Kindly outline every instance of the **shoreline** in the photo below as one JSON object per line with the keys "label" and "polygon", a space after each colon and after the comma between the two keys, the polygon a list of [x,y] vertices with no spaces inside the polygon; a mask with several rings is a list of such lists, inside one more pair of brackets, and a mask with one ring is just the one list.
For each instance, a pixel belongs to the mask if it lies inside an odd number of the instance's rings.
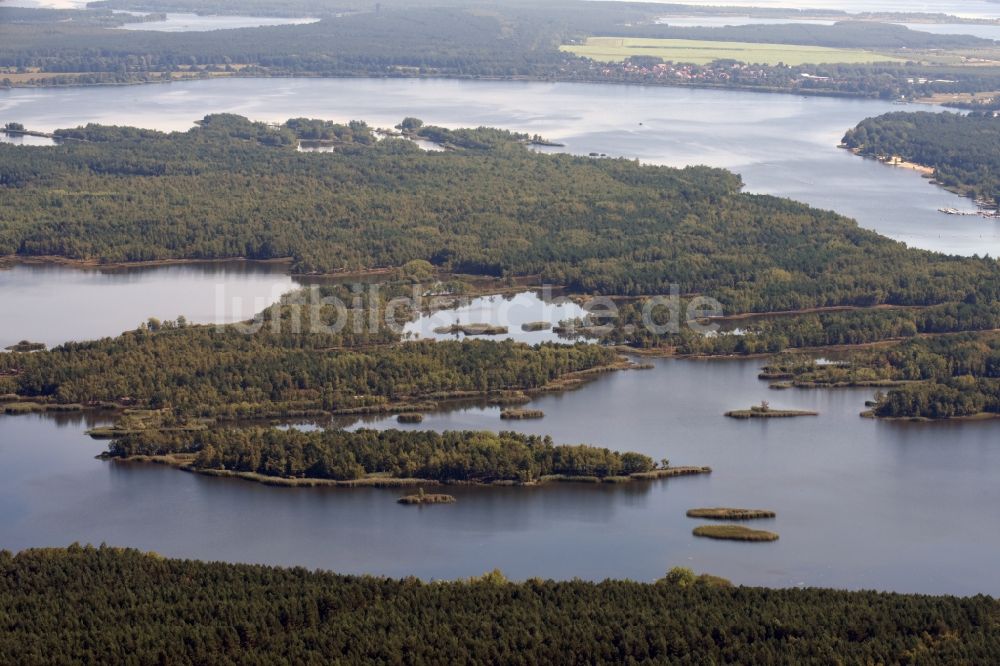
{"label": "shoreline", "polygon": [[[46,84],[18,84],[0,88],[0,90],[35,89],[62,89],[104,87],[140,86],[150,84],[166,84],[196,81],[247,79],[382,79],[511,82],[555,83],[590,85],[619,85],[649,88],[672,88],[748,92],[752,93],[793,95],[807,97],[829,97],[851,99],[878,100],[877,94],[865,95],[837,90],[783,88],[775,86],[724,85],[675,81],[625,81],[614,79],[586,78],[563,78],[541,75],[536,76],[526,75],[495,76],[479,75],[412,75],[368,73],[348,74],[321,74],[314,72],[307,72],[264,74],[243,74],[239,72],[207,72],[208,76],[203,78],[198,72],[191,75],[174,78],[118,82]],[[92,73],[86,72],[54,73],[48,73],[54,76],[75,75],[82,76]],[[942,102],[928,101],[929,105],[941,106]]]}
{"label": "shoreline", "polygon": [[1000,413],[986,412],[981,412],[971,415],[957,416],[942,418],[937,418],[922,416],[876,416],[872,410],[867,410],[860,413],[861,417],[876,421],[893,422],[930,423],[935,423],[933,424],[955,422],[955,423],[989,421],[1000,419]]}
{"label": "shoreline", "polygon": [[[637,363],[621,355],[616,362],[567,373],[535,388],[507,388],[489,392],[469,391],[453,391],[432,393],[420,396],[408,396],[398,401],[369,406],[336,410],[304,410],[294,413],[266,413],[254,418],[211,417],[212,423],[231,423],[240,422],[264,424],[269,422],[293,419],[328,419],[399,414],[411,412],[429,413],[444,412],[450,406],[469,401],[478,401],[500,406],[513,395],[529,397],[575,390],[605,374],[621,371],[651,369],[649,365]],[[54,412],[69,413],[91,413],[102,412],[119,417],[129,410],[150,412],[154,411],[131,405],[101,401],[93,401],[86,403],[63,403],[45,402],[38,396],[23,396],[18,394],[0,395],[0,417],[21,414]],[[90,429],[87,434],[95,439],[108,439],[131,432],[112,425]]]}
{"label": "shoreline", "polygon": [[335,487],[340,488],[406,488],[422,486],[513,487],[534,488],[556,483],[607,484],[613,485],[638,482],[660,480],[684,476],[708,475],[713,471],[709,466],[686,466],[670,467],[626,475],[601,477],[589,476],[547,475],[533,481],[522,482],[502,479],[490,481],[474,480],[445,480],[395,477],[371,475],[357,479],[345,480],[303,477],[299,478],[272,476],[251,472],[197,467],[193,465],[195,454],[138,455],[122,458],[99,454],[97,459],[120,464],[154,464],[163,465],[194,474],[220,478],[229,478],[276,487],[289,488]]}
{"label": "shoreline", "polygon": [[[98,259],[77,259],[55,255],[43,255],[31,256],[13,254],[0,256],[0,270],[22,265],[31,266],[62,266],[82,270],[97,269],[113,271],[133,269],[193,265],[221,265],[228,264],[291,265],[294,260],[290,258],[258,259],[251,259],[244,257],[238,257],[207,259],[179,258],[133,261],[117,261],[109,262]],[[294,273],[286,272],[287,276],[294,277]]]}
{"label": "shoreline", "polygon": [[853,154],[864,159],[873,159],[885,165],[914,171],[929,180],[930,184],[936,186],[961,198],[971,200],[978,210],[974,213],[951,213],[951,209],[940,209],[940,212],[949,214],[974,215],[995,219],[1000,212],[988,202],[969,197],[969,191],[961,186],[954,186],[944,185],[933,177],[936,172],[934,167],[904,160],[899,156],[878,156],[866,154],[859,148],[849,148],[841,143],[838,147],[849,151]]}

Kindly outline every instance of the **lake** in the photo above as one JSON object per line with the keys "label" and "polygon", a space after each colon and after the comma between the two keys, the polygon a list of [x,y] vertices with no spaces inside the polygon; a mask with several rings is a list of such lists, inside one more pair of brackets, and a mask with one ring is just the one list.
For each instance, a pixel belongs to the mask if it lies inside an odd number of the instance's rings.
{"label": "lake", "polygon": [[[782,19],[729,15],[725,16],[677,16],[667,15],[656,22],[676,27],[714,27],[760,25],[784,25],[788,24],[833,25],[836,20],[810,19]],[[1000,40],[1000,25],[949,23],[895,23],[913,30],[937,34],[958,35],[969,35],[986,39]]]}
{"label": "lake", "polygon": [[32,129],[46,131],[93,122],[185,131],[207,113],[231,112],[270,122],[305,116],[344,121],[359,118],[379,127],[391,127],[408,115],[448,127],[488,125],[539,134],[566,145],[562,150],[584,155],[594,152],[672,166],[705,164],[740,172],[749,191],[790,197],[855,218],[863,226],[916,247],[960,254],[1000,255],[1000,223],[976,217],[950,216],[939,212],[940,208],[974,209],[969,201],[932,185],[916,173],[857,157],[837,147],[845,131],[869,116],[906,109],[930,110],[935,107],[898,105],[879,101],[680,88],[556,83],[378,79],[232,79],[135,86],[0,91],[0,122],[17,121]]}
{"label": "lake", "polygon": [[80,269],[57,265],[17,264],[0,269],[0,349],[24,339],[53,345],[72,340],[82,341],[115,335],[133,329],[153,316],[165,321],[183,315],[192,323],[226,323],[248,319],[295,286],[285,264],[222,262],[145,268],[107,269]]}
{"label": "lake", "polygon": [[[504,429],[551,435],[560,443],[583,442],[639,451],[679,464],[712,465],[712,475],[622,486],[556,485],[537,488],[448,488],[459,502],[448,506],[408,507],[395,504],[400,489],[289,489],[189,474],[161,466],[121,465],[93,459],[105,447],[82,433],[99,418],[0,416],[0,532],[4,549],[65,545],[73,541],[126,545],[178,557],[321,567],[343,572],[447,579],[481,574],[498,566],[510,577],[655,579],[676,564],[724,576],[738,583],[774,586],[825,586],[955,594],[1000,593],[996,515],[1000,494],[994,471],[1000,466],[1000,422],[924,425],[874,422],[857,416],[871,390],[772,392],[755,376],[762,361],[657,360],[655,369],[607,375],[574,392],[541,397],[531,404],[547,414],[537,422],[500,422],[498,409],[468,408],[429,416],[420,427],[435,429]],[[730,505],[775,510],[779,517],[755,524],[782,536],[775,544],[743,544],[696,539],[690,531],[703,522],[686,518],[688,508]],[[774,406],[819,410],[820,417],[752,422],[723,418],[723,411],[747,406],[768,398]],[[369,421],[367,427],[397,427],[393,419]]]}
{"label": "lake", "polygon": [[[425,314],[404,326],[403,334],[412,338],[441,340],[452,339],[460,340],[466,337],[463,333],[440,333],[435,330],[457,324],[485,324],[509,328],[506,334],[486,336],[489,340],[501,340],[510,339],[532,345],[547,342],[570,342],[550,329],[565,320],[572,320],[585,317],[588,311],[568,299],[559,299],[554,302],[549,299],[540,299],[535,293],[522,293],[507,297],[497,295],[470,299],[460,307]],[[544,322],[550,327],[545,330],[524,331],[522,327],[527,324]]]}
{"label": "lake", "polygon": [[[398,489],[286,489],[192,475],[157,466],[122,466],[93,459],[105,446],[84,436],[86,428],[107,421],[97,416],[0,416],[0,547],[11,549],[84,542],[134,546],[171,556],[321,567],[344,572],[444,578],[477,575],[498,566],[512,577],[655,579],[679,564],[748,584],[782,586],[810,585],[936,593],[1000,593],[996,515],[1000,494],[994,471],[1000,464],[1000,421],[958,424],[884,423],[858,418],[870,390],[772,392],[755,377],[762,360],[718,362],[658,359],[653,370],[609,374],[571,393],[542,396],[531,405],[547,413],[542,421],[500,422],[498,409],[470,406],[429,416],[420,427],[509,429],[669,457],[674,464],[711,464],[713,475],[620,486],[559,485],[539,488],[455,488],[456,505],[417,508],[395,505]],[[919,246],[972,254],[1000,250],[1000,226],[984,220],[945,217],[935,210],[962,201],[908,172],[860,159],[835,147],[842,133],[864,117],[903,107],[877,102],[700,90],[601,85],[397,80],[234,79],[168,85],[0,92],[0,118],[45,131],[92,121],[182,130],[207,113],[231,111],[266,121],[304,115],[390,126],[409,114],[446,126],[485,124],[544,134],[577,153],[604,152],[672,166],[698,162],[739,170],[751,191],[788,195],[855,216],[863,225]],[[244,318],[295,285],[283,266],[235,263],[104,271],[21,264],[0,273],[0,339],[57,342],[116,334],[152,316],[210,322]],[[776,510],[779,518],[758,524],[782,535],[776,544],[741,544],[694,539],[686,509],[725,505]],[[819,410],[816,418],[753,422],[727,420],[721,413],[763,400],[780,407]],[[392,419],[373,419],[360,426],[396,427]],[[476,307],[498,307],[504,303],[483,298]],[[514,318],[537,319],[530,306]],[[454,315],[483,318],[481,309]]]}
{"label": "lake", "polygon": [[[723,6],[815,10],[837,10],[851,13],[870,12],[879,12],[947,14],[964,18],[1000,18],[1000,4],[984,0],[723,0],[686,0],[682,4],[699,7]],[[651,0],[655,2],[674,4],[674,0]]]}
{"label": "lake", "polygon": [[166,20],[123,24],[120,29],[168,32],[187,32],[260,27],[284,25],[298,25],[316,22],[320,19],[310,18],[301,18],[265,17],[230,15],[202,15],[190,13],[166,13]]}

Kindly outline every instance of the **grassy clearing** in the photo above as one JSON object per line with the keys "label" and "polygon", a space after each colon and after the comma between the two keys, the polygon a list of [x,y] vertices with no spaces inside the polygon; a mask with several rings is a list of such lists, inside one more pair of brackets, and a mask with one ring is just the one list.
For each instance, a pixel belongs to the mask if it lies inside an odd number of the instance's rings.
{"label": "grassy clearing", "polygon": [[772,532],[761,530],[756,530],[737,525],[709,525],[697,527],[692,531],[695,536],[715,539],[758,542],[768,542],[778,540],[779,535]]}
{"label": "grassy clearing", "polygon": [[707,64],[716,60],[730,59],[748,63],[774,65],[781,63],[793,66],[807,64],[838,63],[853,64],[894,61],[902,63],[902,59],[865,50],[778,44],[668,39],[591,37],[582,45],[564,45],[560,49],[601,62],[620,62],[631,56],[655,56],[675,63]]}

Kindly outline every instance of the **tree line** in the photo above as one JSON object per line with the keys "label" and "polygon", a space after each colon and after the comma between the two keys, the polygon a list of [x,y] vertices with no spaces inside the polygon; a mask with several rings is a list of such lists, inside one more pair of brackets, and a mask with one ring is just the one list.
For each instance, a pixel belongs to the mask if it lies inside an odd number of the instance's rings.
{"label": "tree line", "polygon": [[177,664],[292,663],[512,663],[900,663],[995,663],[1000,657],[1000,637],[994,628],[1000,604],[985,594],[969,598],[810,589],[769,589],[684,583],[688,577],[671,575],[653,584],[622,580],[562,582],[534,579],[514,584],[498,572],[465,581],[424,583],[419,580],[344,575],[303,569],[169,559],[135,550],[76,546],[0,553],[0,647],[0,661],[19,664],[152,662]]}

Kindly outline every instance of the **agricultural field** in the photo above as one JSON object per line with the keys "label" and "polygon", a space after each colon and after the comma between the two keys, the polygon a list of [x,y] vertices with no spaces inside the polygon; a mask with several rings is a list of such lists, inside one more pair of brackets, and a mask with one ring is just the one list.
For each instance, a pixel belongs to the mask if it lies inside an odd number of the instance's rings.
{"label": "agricultural field", "polygon": [[881,62],[903,62],[903,59],[866,50],[780,44],[641,38],[590,37],[581,45],[564,45],[560,49],[601,62],[620,62],[631,56],[655,56],[671,62],[703,65],[717,60],[728,59],[755,64],[775,65],[779,63],[790,65],[843,63],[850,64]]}

